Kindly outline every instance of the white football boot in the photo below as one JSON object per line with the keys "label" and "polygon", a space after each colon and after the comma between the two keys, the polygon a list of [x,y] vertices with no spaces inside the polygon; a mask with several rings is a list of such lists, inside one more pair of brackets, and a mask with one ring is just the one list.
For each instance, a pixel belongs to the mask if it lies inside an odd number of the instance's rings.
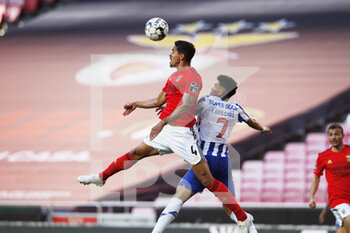
{"label": "white football boot", "polygon": [[248,213],[246,213],[247,215],[247,219],[244,221],[238,221],[235,233],[252,233],[257,232],[253,224],[254,219],[252,215]]}
{"label": "white football boot", "polygon": [[102,186],[104,185],[104,181],[99,177],[99,174],[93,174],[89,175],[83,175],[78,177],[77,180],[82,184],[86,185],[91,184],[95,184],[97,186]]}
{"label": "white football boot", "polygon": [[253,223],[252,223],[248,231],[250,233],[258,233],[256,228],[255,227]]}

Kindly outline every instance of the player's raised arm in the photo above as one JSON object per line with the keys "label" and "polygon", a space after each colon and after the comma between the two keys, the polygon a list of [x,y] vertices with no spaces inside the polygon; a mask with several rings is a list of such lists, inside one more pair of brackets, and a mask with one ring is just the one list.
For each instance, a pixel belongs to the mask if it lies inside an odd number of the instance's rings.
{"label": "player's raised arm", "polygon": [[153,140],[161,131],[166,124],[174,122],[182,117],[190,111],[192,110],[193,105],[197,104],[196,103],[196,96],[186,93],[184,93],[182,99],[182,104],[177,108],[166,118],[165,118],[152,128],[150,135],[150,139]]}
{"label": "player's raised arm", "polygon": [[125,104],[124,107],[125,110],[123,114],[125,116],[129,115],[132,112],[137,108],[146,108],[144,109],[159,107],[163,105],[166,102],[165,93],[164,91],[161,91],[158,96],[157,98],[153,98],[148,100],[142,101],[137,101]]}
{"label": "player's raised arm", "polygon": [[184,93],[182,99],[182,104],[177,108],[166,118],[162,120],[165,124],[174,122],[182,117],[186,114],[191,111],[192,107],[196,104],[196,96],[186,93]]}
{"label": "player's raised arm", "polygon": [[249,118],[246,122],[248,125],[249,126],[254,129],[258,130],[262,133],[270,134],[272,133],[271,129],[270,129],[267,127],[263,126],[256,120],[252,118]]}

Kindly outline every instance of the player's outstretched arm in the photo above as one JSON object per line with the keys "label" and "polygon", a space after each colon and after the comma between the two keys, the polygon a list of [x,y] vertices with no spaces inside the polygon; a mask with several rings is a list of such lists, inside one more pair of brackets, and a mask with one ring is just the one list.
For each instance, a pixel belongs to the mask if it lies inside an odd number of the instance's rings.
{"label": "player's outstretched arm", "polygon": [[174,122],[182,117],[186,114],[191,111],[192,107],[196,104],[196,97],[190,94],[186,93],[184,93],[182,99],[182,104],[171,113],[167,118],[163,120],[166,123],[170,123]]}
{"label": "player's outstretched arm", "polygon": [[137,101],[125,104],[124,107],[125,110],[123,114],[125,116],[129,115],[132,112],[137,108],[146,108],[144,109],[159,107],[163,105],[166,102],[165,93],[164,91],[161,91],[158,96],[157,98],[153,98],[148,100],[142,101]]}
{"label": "player's outstretched arm", "polygon": [[272,132],[270,128],[263,126],[256,120],[252,118],[249,118],[246,122],[248,125],[249,126],[254,129],[258,130],[262,133],[271,134]]}
{"label": "player's outstretched arm", "polygon": [[310,193],[310,197],[309,206],[311,208],[315,208],[316,206],[316,201],[314,200],[316,193],[317,192],[320,181],[320,176],[317,176],[315,175],[312,181]]}
{"label": "player's outstretched arm", "polygon": [[166,118],[161,121],[152,128],[150,135],[150,140],[152,140],[161,132],[163,128],[167,123],[171,123],[174,122],[179,119],[190,111],[195,103],[196,103],[196,97],[187,93],[184,93],[182,99],[182,104],[177,108]]}

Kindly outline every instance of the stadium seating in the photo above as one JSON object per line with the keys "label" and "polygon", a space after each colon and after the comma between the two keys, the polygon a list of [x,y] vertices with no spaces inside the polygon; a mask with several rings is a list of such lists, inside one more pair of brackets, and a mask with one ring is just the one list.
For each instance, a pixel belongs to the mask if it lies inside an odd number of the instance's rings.
{"label": "stadium seating", "polygon": [[264,202],[282,202],[283,198],[283,192],[284,184],[282,179],[278,180],[267,180],[263,182],[263,185],[261,195],[261,201]]}
{"label": "stadium seating", "polygon": [[270,151],[266,153],[264,159],[265,162],[284,162],[285,156],[284,151]]}
{"label": "stadium seating", "polygon": [[[266,152],[263,161],[246,161],[243,165],[241,180],[241,201],[246,202],[252,201],[275,202],[307,203],[309,201],[311,182],[314,176],[313,172],[315,167],[316,161],[318,154],[330,147],[327,135],[324,133],[310,133],[306,135],[305,142],[296,142],[287,143],[283,151],[270,151]],[[328,198],[327,193],[327,181],[323,175],[315,198],[318,203],[326,203]],[[347,124],[342,124],[344,131],[344,144],[350,144],[350,128]],[[255,176],[245,170],[255,170],[257,167],[259,172],[255,172]],[[254,179],[254,177],[260,177]]]}
{"label": "stadium seating", "polygon": [[286,202],[304,202],[305,185],[307,184],[301,180],[287,180],[284,185],[284,194],[283,201]]}
{"label": "stadium seating", "polygon": [[24,4],[24,0],[10,0],[9,2],[8,0],[8,5],[6,10],[5,13],[5,20],[10,23],[12,23],[16,22],[19,18],[21,14]]}
{"label": "stadium seating", "polygon": [[24,24],[18,24],[23,15],[28,15],[35,16],[38,12],[40,8],[40,6],[52,6],[59,0],[0,0],[0,36],[3,36],[8,29],[8,23],[13,24],[18,26]]}
{"label": "stadium seating", "polygon": [[24,13],[27,13],[32,14],[36,13],[39,5],[39,0],[26,0],[24,5],[23,8]]}
{"label": "stadium seating", "polygon": [[[265,155],[263,161],[247,161],[243,164],[243,168],[247,167],[248,168],[257,166],[256,164],[260,162],[263,172],[261,179],[263,184],[259,184],[262,188],[259,192],[255,192],[261,196],[254,198],[264,202],[271,201],[307,203],[309,200],[309,195],[311,186],[311,182],[314,176],[313,172],[318,154],[330,147],[327,135],[324,133],[310,133],[306,135],[305,142],[291,143],[286,144],[284,151],[268,151]],[[315,198],[318,203],[326,203],[328,198],[327,193],[327,183],[325,177],[322,175],[318,191]],[[253,185],[245,185],[247,175],[244,169],[243,169],[241,179],[241,201],[250,201],[250,195],[247,199],[244,196],[254,191],[254,187],[250,187]],[[350,144],[350,125],[342,124],[344,131],[344,144]],[[283,191],[281,195],[281,190]],[[277,196],[272,196],[273,194]]]}
{"label": "stadium seating", "polygon": [[[299,203],[307,203],[309,200],[309,195],[311,186],[311,182],[314,176],[313,172],[318,154],[330,147],[326,133],[310,133],[306,135],[305,142],[295,142],[287,143],[283,151],[270,151],[266,152],[263,161],[246,161],[243,165],[241,173],[241,190],[240,194],[242,202],[257,202],[255,201],[268,202]],[[321,177],[321,181],[315,198],[318,203],[327,203],[327,183],[324,177]],[[345,136],[344,143],[349,145],[350,141],[350,128],[343,124]]]}
{"label": "stadium seating", "polygon": [[[234,184],[240,189],[235,191],[239,194],[240,202],[252,202],[277,203],[306,204],[309,200],[311,185],[312,180],[314,176],[313,172],[318,154],[330,147],[327,135],[324,133],[308,133],[305,138],[305,142],[291,142],[286,144],[283,151],[269,151],[265,153],[263,160],[249,160],[244,162],[240,174],[240,184]],[[317,193],[315,197],[317,203],[326,203],[328,198],[327,189],[327,181],[322,175]],[[189,200],[189,204],[214,203],[218,201],[210,192],[206,191],[201,195],[197,195]],[[350,129],[343,125],[345,133],[344,144],[350,144]]]}
{"label": "stadium seating", "polygon": [[57,1],[55,0],[41,0],[41,3],[45,4],[52,5]]}
{"label": "stadium seating", "polygon": [[[249,160],[243,163],[240,178],[240,202],[288,203],[308,203],[310,190],[311,186],[311,182],[314,176],[313,172],[318,154],[330,146],[328,140],[327,135],[323,133],[310,133],[306,135],[305,142],[293,142],[287,143],[283,151],[270,151],[266,152],[263,160]],[[323,175],[315,198],[318,203],[326,203],[328,198],[327,193],[327,183]],[[204,201],[208,202],[218,202],[215,198],[207,193],[203,196],[196,196],[191,199],[189,203],[200,203]],[[345,140],[350,139],[350,130],[347,130]]]}
{"label": "stadium seating", "polygon": [[260,202],[261,200],[262,182],[262,180],[255,180],[257,181],[242,182],[241,185],[241,201],[250,202]]}
{"label": "stadium seating", "polygon": [[5,17],[6,10],[6,7],[5,0],[0,0],[0,26],[3,22]]}

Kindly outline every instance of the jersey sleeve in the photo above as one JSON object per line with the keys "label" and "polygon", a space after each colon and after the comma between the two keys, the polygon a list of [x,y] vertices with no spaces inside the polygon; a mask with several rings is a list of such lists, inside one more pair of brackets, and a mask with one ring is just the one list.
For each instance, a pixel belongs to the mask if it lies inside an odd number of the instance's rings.
{"label": "jersey sleeve", "polygon": [[239,104],[237,104],[239,112],[238,118],[239,122],[244,122],[248,121],[250,117],[249,116]]}
{"label": "jersey sleeve", "polygon": [[209,96],[205,96],[201,97],[197,102],[196,107],[196,115],[200,116],[201,114],[207,110],[210,106],[208,103],[209,99]]}
{"label": "jersey sleeve", "polygon": [[204,96],[202,97],[198,100],[197,105],[199,109],[203,109],[205,107],[206,97],[208,96]]}
{"label": "jersey sleeve", "polygon": [[323,174],[323,170],[325,169],[325,165],[321,156],[318,156],[315,167],[314,172],[315,175],[318,176],[322,176]]}
{"label": "jersey sleeve", "polygon": [[168,84],[168,80],[165,85],[162,89],[162,91],[167,92]]}
{"label": "jersey sleeve", "polygon": [[198,97],[199,94],[201,89],[201,84],[195,81],[195,80],[191,80],[187,82],[186,82],[184,86],[184,93],[187,93],[194,96]]}

